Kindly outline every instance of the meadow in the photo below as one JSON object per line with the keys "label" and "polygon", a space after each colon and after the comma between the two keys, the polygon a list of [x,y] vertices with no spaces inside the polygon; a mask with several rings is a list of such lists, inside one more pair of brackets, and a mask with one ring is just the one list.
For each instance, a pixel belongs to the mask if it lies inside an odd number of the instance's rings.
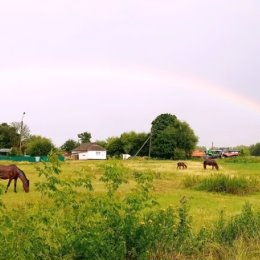
{"label": "meadow", "polygon": [[[231,216],[240,212],[244,203],[249,202],[254,208],[260,208],[260,192],[255,192],[252,194],[240,196],[215,192],[211,193],[203,191],[199,191],[186,188],[183,183],[184,179],[188,176],[210,176],[217,173],[230,176],[234,176],[253,177],[260,180],[260,162],[247,163],[227,162],[228,159],[217,160],[220,167],[220,171],[213,170],[209,167],[204,171],[202,161],[187,161],[188,168],[183,170],[176,168],[176,161],[160,160],[147,160],[137,159],[135,160],[129,160],[119,161],[128,171],[126,174],[127,177],[131,171],[138,171],[150,173],[154,177],[153,182],[154,187],[153,192],[162,208],[165,208],[171,205],[177,206],[180,200],[185,196],[189,205],[189,210],[194,222],[196,222],[196,226],[206,225],[210,225],[212,220],[216,220],[220,212],[224,210],[227,216]],[[36,168],[37,163],[32,163],[23,162],[15,164],[25,172],[28,179],[30,179],[30,192],[27,194],[23,192],[22,183],[18,180],[17,186],[18,194],[13,193],[13,186],[11,185],[8,192],[2,196],[3,202],[9,207],[13,207],[28,202],[36,203],[40,197],[40,193],[35,189],[35,183],[40,182],[41,178],[38,176]],[[94,191],[99,192],[104,191],[104,186],[99,180],[102,173],[100,167],[108,162],[106,161],[77,161],[69,160],[62,163],[60,178],[70,181],[72,179],[81,176],[85,174],[93,176],[93,183]],[[131,177],[129,182],[122,185],[119,192],[126,192],[132,188]],[[3,164],[10,164],[10,162],[3,162]],[[6,184],[1,180],[2,185]]]}
{"label": "meadow", "polygon": [[[258,217],[260,210],[260,191],[259,187],[260,177],[260,160],[251,158],[242,160],[224,159],[217,160],[220,167],[218,172],[209,168],[204,171],[201,159],[186,161],[188,169],[176,169],[176,161],[164,160],[147,160],[138,158],[130,160],[82,161],[67,160],[58,165],[59,171],[53,178],[52,172],[55,168],[54,164],[22,162],[15,164],[23,170],[30,181],[30,193],[25,193],[19,179],[17,185],[18,192],[14,194],[12,184],[8,192],[1,195],[1,200],[4,206],[1,211],[4,217],[7,210],[14,217],[22,210],[24,221],[28,221],[26,214],[32,219],[40,214],[46,214],[44,220],[53,230],[57,237],[53,238],[53,234],[42,227],[42,220],[38,218],[33,230],[38,229],[37,239],[44,233],[50,240],[38,242],[48,248],[43,259],[97,259],[227,259],[231,256],[235,259],[258,259],[260,251],[258,234],[248,238],[240,229],[238,236],[234,235],[234,231],[226,231],[223,227],[234,228],[234,223],[229,221],[237,220],[242,213],[241,219],[248,219],[251,211],[257,212],[249,229],[253,226],[260,224]],[[233,186],[245,187],[246,180],[253,180],[246,189],[246,193],[210,192],[205,189],[196,188],[197,183],[210,183],[216,174],[220,176],[226,176]],[[117,232],[124,233],[121,252],[125,252],[123,258],[110,242],[107,246],[107,239],[100,235],[100,224],[104,230],[103,215],[105,215],[106,227],[112,228],[114,237],[117,245],[122,244],[118,240]],[[77,245],[83,236],[82,231],[87,225],[89,229],[94,227],[98,238],[93,239],[97,247],[86,252],[86,244]],[[165,235],[174,237],[166,231],[169,224],[178,230],[170,246],[174,248],[173,253],[168,244],[161,246]],[[63,246],[68,242],[58,237],[66,235],[71,244],[77,244],[70,249],[75,253],[66,251]],[[223,217],[226,223],[221,228],[221,238],[215,239],[220,230],[213,231]],[[74,227],[75,215],[87,222],[82,226]],[[100,240],[102,240],[102,246],[106,246],[106,255],[97,253]],[[160,230],[150,226],[152,222],[164,223],[165,227]],[[10,254],[10,259],[17,257],[22,260],[23,250],[22,247],[17,255]],[[38,252],[30,257],[24,255],[25,259],[42,259]],[[247,241],[254,241],[254,246],[249,254]],[[79,237],[70,237],[71,230],[78,230]],[[130,227],[137,232],[133,235],[137,241],[130,237]],[[21,223],[11,224],[12,228],[23,228]],[[159,235],[161,242],[156,239],[154,232],[159,234],[163,229],[165,233]],[[145,235],[150,240],[156,240],[158,244],[152,244],[144,239]],[[146,252],[140,249],[138,243],[147,248]],[[54,216],[57,227],[50,224]],[[151,208],[153,209],[155,215],[148,215]],[[35,235],[30,231],[28,235],[35,239]],[[121,224],[120,229],[115,223],[115,219]],[[178,219],[175,225],[171,215]],[[4,234],[12,231],[6,227]],[[103,223],[96,225],[97,218]],[[85,183],[76,184],[79,179]],[[1,186],[8,184],[1,180]],[[183,247],[183,243],[189,245],[189,248]],[[87,244],[93,241],[88,237]],[[11,164],[5,160],[2,164]],[[63,189],[55,189],[60,185]],[[89,207],[88,200],[93,204]],[[221,179],[221,185],[226,181]],[[90,222],[90,216],[95,216]],[[140,185],[136,189],[136,182]],[[96,210],[99,206],[103,210]],[[59,222],[56,215],[60,217]],[[118,215],[123,216],[118,219]],[[73,187],[68,186],[72,183]]]}

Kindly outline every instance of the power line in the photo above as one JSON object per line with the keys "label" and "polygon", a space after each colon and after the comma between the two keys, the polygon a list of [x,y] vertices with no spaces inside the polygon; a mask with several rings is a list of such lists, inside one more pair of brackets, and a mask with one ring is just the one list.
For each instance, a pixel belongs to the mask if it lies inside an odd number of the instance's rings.
{"label": "power line", "polygon": [[[138,154],[149,140],[151,139],[151,134],[146,140],[141,147],[136,153],[133,157],[137,156]],[[149,153],[150,153],[150,152],[149,151]]]}

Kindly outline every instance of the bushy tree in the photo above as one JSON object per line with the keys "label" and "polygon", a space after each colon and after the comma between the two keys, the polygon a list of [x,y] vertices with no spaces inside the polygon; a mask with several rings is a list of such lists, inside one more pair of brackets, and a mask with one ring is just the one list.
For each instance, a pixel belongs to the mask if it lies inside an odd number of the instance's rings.
{"label": "bushy tree", "polygon": [[118,137],[111,137],[107,139],[107,147],[106,147],[108,155],[111,156],[120,156],[123,152],[124,154],[123,144],[120,138]]}
{"label": "bushy tree", "polygon": [[17,132],[15,127],[11,126],[6,123],[2,123],[1,125],[0,123],[0,148],[7,148],[18,147],[19,143],[19,135]]}
{"label": "bushy tree", "polygon": [[149,136],[149,134],[143,133],[137,133],[133,131],[130,132],[126,132],[124,133],[119,137],[111,137],[107,139],[107,143],[106,145],[107,151],[110,156],[118,156],[124,153],[129,154],[133,156],[134,155],[138,152],[139,157],[140,156],[148,156],[149,142],[146,142]]}
{"label": "bushy tree", "polygon": [[250,147],[250,154],[254,156],[260,156],[260,143],[257,143],[251,146]]}
{"label": "bushy tree", "polygon": [[166,114],[160,114],[152,123],[152,127],[151,132],[152,136],[151,147],[151,156],[153,157],[165,159],[178,159],[183,157],[188,158],[190,157],[192,152],[196,146],[198,139],[188,124],[177,119],[176,115]]}
{"label": "bushy tree", "polygon": [[68,152],[70,152],[74,149],[79,145],[79,143],[72,139],[68,139],[61,147],[62,150]]}
{"label": "bushy tree", "polygon": [[[133,131],[129,132],[126,132],[122,134],[121,133],[120,139],[123,145],[123,148],[124,152],[133,156],[134,155],[139,151],[138,155],[141,156],[148,156],[149,143],[147,142],[145,145],[145,140],[146,142],[150,134],[142,133],[137,133]],[[141,150],[139,149],[142,148]],[[143,145],[143,149],[142,147]]]}
{"label": "bushy tree", "polygon": [[235,147],[232,149],[239,151],[241,156],[249,156],[250,154],[250,147],[245,145],[240,145]]}
{"label": "bushy tree", "polygon": [[79,138],[81,143],[89,143],[91,139],[91,133],[87,132],[83,132],[83,133],[78,134],[78,138]]}
{"label": "bushy tree", "polygon": [[50,152],[51,150],[55,148],[51,140],[47,138],[40,136],[38,136],[34,135],[29,138],[27,142],[26,153],[32,156],[47,156]]}
{"label": "bushy tree", "polygon": [[107,141],[103,140],[97,140],[94,142],[104,148],[108,147],[107,146]]}

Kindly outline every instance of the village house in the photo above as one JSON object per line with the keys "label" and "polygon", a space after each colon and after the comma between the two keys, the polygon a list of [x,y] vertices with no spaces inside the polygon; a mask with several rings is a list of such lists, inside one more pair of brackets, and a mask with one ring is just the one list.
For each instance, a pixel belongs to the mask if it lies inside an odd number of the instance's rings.
{"label": "village house", "polygon": [[72,157],[79,160],[106,160],[107,158],[107,156],[106,149],[95,143],[83,143],[79,145],[81,146],[76,147],[73,151],[72,149]]}
{"label": "village house", "polygon": [[193,151],[191,156],[194,158],[204,158],[206,155],[205,151],[201,150],[202,149],[198,149]]}

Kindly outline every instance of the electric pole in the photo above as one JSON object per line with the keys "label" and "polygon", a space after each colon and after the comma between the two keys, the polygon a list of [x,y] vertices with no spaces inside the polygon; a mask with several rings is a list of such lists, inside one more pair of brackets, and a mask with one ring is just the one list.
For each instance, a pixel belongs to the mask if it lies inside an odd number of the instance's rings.
{"label": "electric pole", "polygon": [[25,113],[26,112],[23,112],[22,117],[20,131],[20,137],[19,148],[21,154],[22,152],[22,148],[21,150],[22,146],[22,142],[23,130],[23,121]]}

